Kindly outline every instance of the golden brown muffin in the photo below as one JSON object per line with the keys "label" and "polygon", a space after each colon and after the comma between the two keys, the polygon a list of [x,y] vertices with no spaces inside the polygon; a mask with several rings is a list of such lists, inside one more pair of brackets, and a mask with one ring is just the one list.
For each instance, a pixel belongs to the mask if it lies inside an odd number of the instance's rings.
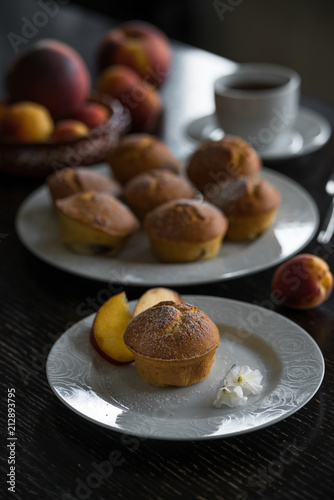
{"label": "golden brown muffin", "polygon": [[108,155],[107,160],[116,179],[122,184],[124,184],[137,175],[149,170],[158,169],[167,169],[179,174],[180,168],[180,163],[173,155],[167,145],[156,137],[148,134],[132,134],[122,138],[114,149]]}
{"label": "golden brown muffin", "polygon": [[56,201],[56,206],[59,217],[61,234],[62,239],[65,244],[77,253],[92,254],[104,253],[112,256],[119,252],[124,245],[129,236],[137,230],[139,226],[139,222],[135,216],[128,207],[112,196],[106,193],[100,193],[93,191],[83,193],[79,193]]}
{"label": "golden brown muffin", "polygon": [[254,148],[241,138],[227,135],[219,141],[207,140],[193,153],[189,160],[186,168],[188,177],[192,182],[204,195],[208,195],[211,189],[218,183],[222,183],[232,177],[250,176],[258,173],[262,165],[261,160]]}
{"label": "golden brown muffin", "polygon": [[208,316],[196,307],[187,303],[177,303],[170,301],[165,301],[153,306],[134,317],[128,325],[123,335],[124,342],[129,350],[133,353],[135,360],[135,366],[138,374],[143,380],[156,386],[188,386],[199,382],[208,376],[214,362],[214,355],[220,341],[218,328]]}
{"label": "golden brown muffin", "polygon": [[189,199],[195,198],[196,194],[195,190],[187,179],[181,177],[170,171],[164,170],[153,170],[136,176],[127,183],[124,189],[124,197],[125,201],[141,221],[148,212],[161,204],[171,200],[180,198]]}
{"label": "golden brown muffin", "polygon": [[50,192],[51,197],[54,203],[57,199],[61,199],[77,193],[90,191],[105,192],[117,197],[121,196],[122,190],[120,185],[117,181],[108,178],[98,173],[85,168],[65,168],[54,173],[47,177],[46,182]]}
{"label": "golden brown muffin", "polygon": [[281,197],[279,191],[273,186],[262,178],[256,176],[249,178],[237,178],[231,179],[217,187],[215,195],[209,198],[210,202],[219,207],[224,213],[228,219],[229,223],[226,239],[234,241],[253,239],[260,235],[271,225],[273,221],[280,203]]}
{"label": "golden brown muffin", "polygon": [[167,202],[159,206],[147,214],[144,220],[144,228],[150,240],[152,251],[158,259],[164,262],[187,262],[211,259],[217,255],[226,232],[228,224],[227,219],[221,211],[210,203],[184,199],[180,199]]}

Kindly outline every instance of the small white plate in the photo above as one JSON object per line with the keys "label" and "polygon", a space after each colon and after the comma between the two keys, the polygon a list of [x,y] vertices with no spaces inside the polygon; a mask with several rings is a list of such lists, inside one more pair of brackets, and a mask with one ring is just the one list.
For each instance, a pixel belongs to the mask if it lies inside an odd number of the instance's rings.
{"label": "small white plate", "polygon": [[[154,438],[172,440],[192,440],[225,437],[253,431],[277,423],[297,411],[312,398],[320,386],[324,375],[324,359],[316,343],[306,331],[286,318],[267,309],[232,300],[203,296],[183,296],[184,300],[200,308],[218,325],[221,336],[221,342],[216,354],[213,368],[205,380],[192,386],[181,388],[158,388],[144,382],[137,374],[133,363],[116,367],[102,358],[91,345],[89,335],[94,315],[85,318],[66,331],[57,341],[49,353],[46,368],[49,383],[56,396],[74,412],[97,424],[112,430],[145,438]],[[249,396],[245,406],[234,408],[223,406],[218,409],[213,407],[213,401],[226,373],[234,363],[260,369],[264,376],[262,393],[256,396]],[[135,300],[129,304],[134,309]]]}
{"label": "small white plate", "polygon": [[[273,225],[262,236],[251,242],[236,243],[224,242],[217,257],[211,260],[184,264],[163,264],[155,259],[151,252],[148,239],[141,229],[128,242],[123,251],[114,258],[103,256],[87,256],[73,253],[62,244],[56,214],[51,204],[48,189],[44,186],[40,187],[25,200],[19,209],[16,220],[16,230],[21,241],[32,253],[42,260],[56,267],[76,275],[105,282],[119,283],[126,285],[151,286],[162,285],[168,286],[201,284],[239,277],[263,270],[280,262],[301,250],[313,237],[317,229],[319,221],[318,209],[310,195],[301,186],[285,176],[264,167],[261,175],[279,189],[282,196],[282,202]],[[107,169],[101,168],[100,173],[106,173]]]}
{"label": "small white plate", "polygon": [[[277,160],[284,160],[308,154],[319,149],[326,144],[330,137],[331,133],[331,127],[329,123],[323,116],[316,112],[305,107],[301,107],[298,115],[293,133],[286,138],[285,142],[276,147],[269,148],[259,153],[261,157],[264,161]],[[187,128],[187,135],[197,143],[200,143],[207,139],[218,140],[225,135],[223,130],[217,125],[215,114],[211,114],[196,119],[189,124]]]}

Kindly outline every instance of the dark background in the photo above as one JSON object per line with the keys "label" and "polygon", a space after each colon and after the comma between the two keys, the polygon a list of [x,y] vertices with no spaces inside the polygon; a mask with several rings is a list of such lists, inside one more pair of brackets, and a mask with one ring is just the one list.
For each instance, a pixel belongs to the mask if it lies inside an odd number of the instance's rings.
{"label": "dark background", "polygon": [[[64,40],[76,39],[76,14],[78,6],[86,8],[89,21],[89,10],[100,13],[107,30],[117,22],[134,19],[146,20],[157,25],[170,37],[238,62],[268,62],[282,64],[292,67],[299,72],[302,78],[302,92],[334,102],[334,0],[221,0],[99,0],[28,0],[24,3],[17,0],[2,0],[0,4],[0,66],[6,67],[9,44],[8,33],[13,32],[19,34],[23,24],[22,17],[31,20],[33,15],[41,9],[40,3],[57,1],[63,13],[68,11],[68,22],[64,26]],[[40,29],[31,42],[47,36],[52,38],[53,26],[57,19],[51,19],[48,25]],[[12,26],[2,26],[3,10],[11,10],[16,23]],[[87,46],[83,55],[92,60],[95,47],[90,47],[91,41],[87,37]]]}
{"label": "dark background", "polygon": [[76,3],[120,20],[143,19],[154,23],[162,29],[171,37],[217,54],[238,62],[260,61],[284,64],[297,70],[302,75],[302,91],[334,101],[334,0],[242,0],[148,0],[144,2],[136,0],[126,0],[122,2],[99,0],[76,0],[71,4]]}

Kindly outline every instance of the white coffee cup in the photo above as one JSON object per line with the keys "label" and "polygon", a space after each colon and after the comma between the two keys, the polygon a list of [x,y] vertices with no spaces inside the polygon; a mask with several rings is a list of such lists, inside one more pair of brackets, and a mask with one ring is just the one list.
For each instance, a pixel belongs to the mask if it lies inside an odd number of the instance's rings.
{"label": "white coffee cup", "polygon": [[219,77],[214,83],[214,90],[216,110],[216,120],[225,133],[242,137],[255,147],[258,151],[262,151],[278,147],[280,143],[284,144],[294,127],[299,108],[300,90],[300,77],[296,71],[279,65],[260,63],[248,63],[239,65],[233,73]]}

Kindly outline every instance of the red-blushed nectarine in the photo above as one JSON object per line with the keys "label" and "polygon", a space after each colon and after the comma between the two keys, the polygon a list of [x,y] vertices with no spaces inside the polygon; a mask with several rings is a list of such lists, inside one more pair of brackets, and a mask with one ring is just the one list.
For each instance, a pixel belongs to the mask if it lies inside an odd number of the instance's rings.
{"label": "red-blushed nectarine", "polygon": [[152,132],[157,128],[162,114],[162,102],[158,91],[150,84],[142,81],[140,77],[132,70],[124,66],[110,66],[99,75],[97,83],[97,89],[99,93],[106,94],[118,99],[130,113],[132,122],[131,131]]}
{"label": "red-blushed nectarine", "polygon": [[70,119],[66,119],[60,121],[56,123],[53,131],[52,138],[57,141],[66,141],[78,138],[87,136],[89,129],[85,123],[75,120]]}
{"label": "red-blushed nectarine", "polygon": [[91,129],[95,128],[102,124],[106,122],[110,116],[110,112],[107,107],[102,105],[98,103],[90,102],[84,102],[76,112],[72,115],[72,119],[79,121],[83,123]]}
{"label": "red-blushed nectarine", "polygon": [[171,49],[169,41],[165,34],[159,29],[151,24],[140,21],[129,21],[117,28],[113,29],[106,34],[103,38],[98,49],[98,67],[99,71],[111,65],[124,65],[133,68],[146,81],[157,87],[161,85],[167,77],[171,63]]}
{"label": "red-blushed nectarine", "polygon": [[333,287],[333,276],[328,265],[323,259],[311,254],[300,254],[293,257],[278,267],[274,274],[271,285],[272,292],[279,303],[291,308],[300,309],[311,309],[323,303],[331,294]]}
{"label": "red-blushed nectarine", "polygon": [[41,142],[47,140],[52,133],[54,128],[54,124],[50,114],[44,106],[36,103],[23,101],[7,107],[0,123],[0,136],[7,140],[22,142]]}
{"label": "red-blushed nectarine", "polygon": [[98,310],[93,323],[92,330],[93,346],[95,341],[98,347],[104,354],[111,363],[116,362],[116,364],[133,362],[134,356],[125,345],[123,338],[123,334],[128,324],[132,318],[132,314],[130,310],[125,292],[114,295],[103,304]]}
{"label": "red-blushed nectarine", "polygon": [[98,92],[103,93],[110,95],[119,97],[126,89],[135,87],[142,84],[142,80],[138,73],[132,69],[123,65],[114,65],[106,68],[100,72],[98,76],[97,87]]}
{"label": "red-blushed nectarine", "polygon": [[158,287],[156,288],[152,288],[148,290],[139,298],[137,303],[135,307],[133,317],[139,314],[150,307],[160,302],[165,301],[172,301],[176,303],[184,302],[179,293],[171,289],[162,287]]}
{"label": "red-blushed nectarine", "polygon": [[79,107],[82,102],[87,98],[90,91],[90,75],[85,63],[79,54],[72,48],[58,41],[46,39],[38,41],[29,49],[16,58],[9,67],[6,76],[6,85],[9,101],[14,102],[28,100],[42,104],[49,110],[54,119],[66,117]]}

